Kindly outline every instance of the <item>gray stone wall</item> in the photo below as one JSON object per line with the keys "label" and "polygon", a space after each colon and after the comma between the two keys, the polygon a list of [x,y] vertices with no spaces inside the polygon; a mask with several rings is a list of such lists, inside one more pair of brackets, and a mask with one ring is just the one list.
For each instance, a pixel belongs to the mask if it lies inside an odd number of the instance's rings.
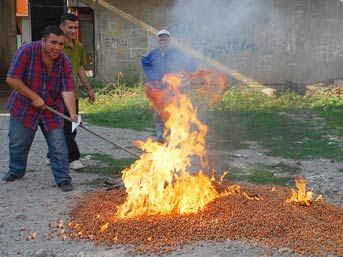
{"label": "gray stone wall", "polygon": [[140,55],[145,54],[155,46],[155,37],[150,28],[141,24],[138,20],[157,29],[164,28],[169,29],[175,39],[194,49],[204,57],[207,62],[202,62],[200,66],[211,66],[215,60],[240,74],[262,83],[282,83],[288,79],[297,83],[308,83],[328,80],[342,77],[343,53],[343,3],[339,0],[214,0],[158,0],[139,1],[135,0],[120,1],[116,0],[101,0],[95,1],[81,0],[95,10],[95,28],[98,75],[105,80],[113,80],[116,74],[129,66],[139,68]]}

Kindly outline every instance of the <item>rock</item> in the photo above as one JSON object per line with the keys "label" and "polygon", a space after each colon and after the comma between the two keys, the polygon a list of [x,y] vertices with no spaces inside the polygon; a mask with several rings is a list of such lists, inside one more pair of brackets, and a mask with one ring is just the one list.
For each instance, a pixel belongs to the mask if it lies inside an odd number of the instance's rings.
{"label": "rock", "polygon": [[294,251],[290,248],[286,247],[281,247],[283,248],[279,248],[278,251],[280,253],[285,254],[283,253],[288,253],[289,254],[293,252]]}
{"label": "rock", "polygon": [[275,96],[276,94],[276,90],[272,88],[266,88],[262,90],[262,93],[270,97]]}
{"label": "rock", "polygon": [[49,250],[48,252],[46,249],[40,249],[33,255],[36,257],[46,257],[50,256]]}
{"label": "rock", "polygon": [[343,86],[343,80],[339,79],[338,79],[334,81],[334,86]]}
{"label": "rock", "polygon": [[83,160],[89,160],[87,161],[92,160],[92,156],[91,155],[87,155],[81,158]]}

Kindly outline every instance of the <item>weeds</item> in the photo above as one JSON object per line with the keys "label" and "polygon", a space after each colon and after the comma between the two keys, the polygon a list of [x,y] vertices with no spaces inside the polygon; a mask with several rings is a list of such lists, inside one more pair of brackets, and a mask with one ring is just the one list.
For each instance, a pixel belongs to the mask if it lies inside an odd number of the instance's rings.
{"label": "weeds", "polygon": [[[253,166],[245,171],[242,169],[235,167],[230,168],[229,175],[227,179],[232,181],[247,182],[264,185],[265,184],[288,185],[293,181],[294,167],[298,173],[299,170],[293,166],[287,165],[283,163],[280,163],[276,165],[269,165],[258,163]],[[274,173],[278,173],[280,167],[283,171],[283,176],[278,176]]]}
{"label": "weeds", "polygon": [[236,111],[252,111],[284,109],[300,109],[305,108],[309,101],[306,97],[297,94],[292,92],[286,92],[280,96],[268,97],[261,92],[245,87],[233,87],[232,89],[227,91],[223,98],[221,102],[217,107],[216,110],[221,112]]}
{"label": "weeds", "polygon": [[99,89],[96,95],[96,103],[91,104],[85,99],[80,100],[80,108],[85,118],[95,124],[100,125],[105,125],[110,127],[129,128],[133,128],[137,130],[143,130],[147,127],[152,127],[152,113],[149,107],[149,103],[145,95],[143,86],[131,88],[127,88],[120,84],[109,84],[105,87]]}
{"label": "weeds", "polygon": [[[284,92],[281,96],[269,97],[258,91],[244,87],[234,87],[226,92],[221,102],[214,108],[201,118],[209,127],[209,141],[216,142],[228,142],[215,148],[233,150],[248,147],[243,141],[258,141],[261,146],[267,150],[267,154],[275,156],[281,156],[286,158],[303,159],[330,158],[338,160],[343,160],[342,140],[343,134],[343,100],[341,96],[324,91],[319,93],[312,97],[298,95],[292,92]],[[80,101],[80,108],[86,120],[95,124],[104,126],[142,130],[153,127],[153,113],[144,92],[144,86],[139,83],[128,88],[121,81],[122,77],[118,76],[117,82],[96,87],[97,102],[90,105],[85,98]],[[335,142],[329,138],[339,138]]]}

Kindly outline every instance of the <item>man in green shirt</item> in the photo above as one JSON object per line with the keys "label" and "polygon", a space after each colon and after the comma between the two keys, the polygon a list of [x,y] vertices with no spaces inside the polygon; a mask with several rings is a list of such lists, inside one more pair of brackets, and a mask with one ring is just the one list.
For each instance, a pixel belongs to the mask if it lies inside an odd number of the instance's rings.
{"label": "man in green shirt", "polygon": [[[86,63],[85,51],[84,47],[81,43],[77,41],[77,37],[79,26],[79,18],[75,15],[71,13],[67,13],[62,16],[61,21],[60,27],[64,33],[65,37],[64,47],[64,51],[67,56],[70,60],[72,64],[73,72],[76,82],[75,89],[76,107],[78,112],[79,84],[78,79],[79,77],[87,92],[90,102],[95,102],[95,96],[93,91],[89,80],[86,74],[84,67]],[[72,133],[72,127],[70,122],[65,121],[64,130],[65,137],[67,144],[68,148],[70,168],[75,170],[84,168],[84,165],[79,161],[80,157],[80,152],[77,144],[75,140],[76,134],[76,130]]]}

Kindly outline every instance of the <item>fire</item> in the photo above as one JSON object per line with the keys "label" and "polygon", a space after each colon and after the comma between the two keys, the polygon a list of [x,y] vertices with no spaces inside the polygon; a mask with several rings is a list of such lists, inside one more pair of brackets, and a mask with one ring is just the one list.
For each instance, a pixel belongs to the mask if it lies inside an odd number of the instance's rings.
{"label": "fire", "polygon": [[[296,192],[293,188],[292,190],[292,194],[290,198],[285,201],[288,203],[292,203],[306,206],[310,206],[313,201],[314,194],[313,191],[307,191],[306,193],[306,180],[303,178],[299,178],[295,180],[296,182],[296,186],[298,190],[298,192]],[[322,196],[320,195],[314,200],[316,201],[320,201],[322,200]]]}
{"label": "fire", "polygon": [[[210,202],[228,192],[218,193],[213,185],[214,178],[207,177],[203,171],[207,164],[207,156],[205,146],[205,137],[207,133],[207,126],[198,120],[195,109],[186,94],[182,93],[181,87],[186,84],[192,79],[198,78],[196,73],[189,75],[182,73],[165,75],[162,86],[159,90],[155,89],[156,85],[148,85],[146,92],[154,107],[160,114],[165,123],[164,136],[166,140],[166,144],[161,144],[151,139],[136,142],[136,146],[144,151],[140,158],[130,168],[123,171],[123,179],[127,194],[126,201],[117,208],[116,217],[121,218],[134,218],[139,216],[195,213],[201,210]],[[201,166],[196,174],[191,174],[189,169],[194,159],[199,160]],[[213,80],[209,79],[204,82],[203,90]],[[210,72],[200,72],[201,76],[209,76]],[[221,85],[226,82],[223,78],[218,80]]]}
{"label": "fire", "polygon": [[196,100],[201,100],[205,101],[209,103],[209,105],[214,105],[220,102],[222,98],[223,94],[227,87],[227,80],[223,75],[207,70],[202,69],[188,75],[192,85],[195,85],[195,94]]}

